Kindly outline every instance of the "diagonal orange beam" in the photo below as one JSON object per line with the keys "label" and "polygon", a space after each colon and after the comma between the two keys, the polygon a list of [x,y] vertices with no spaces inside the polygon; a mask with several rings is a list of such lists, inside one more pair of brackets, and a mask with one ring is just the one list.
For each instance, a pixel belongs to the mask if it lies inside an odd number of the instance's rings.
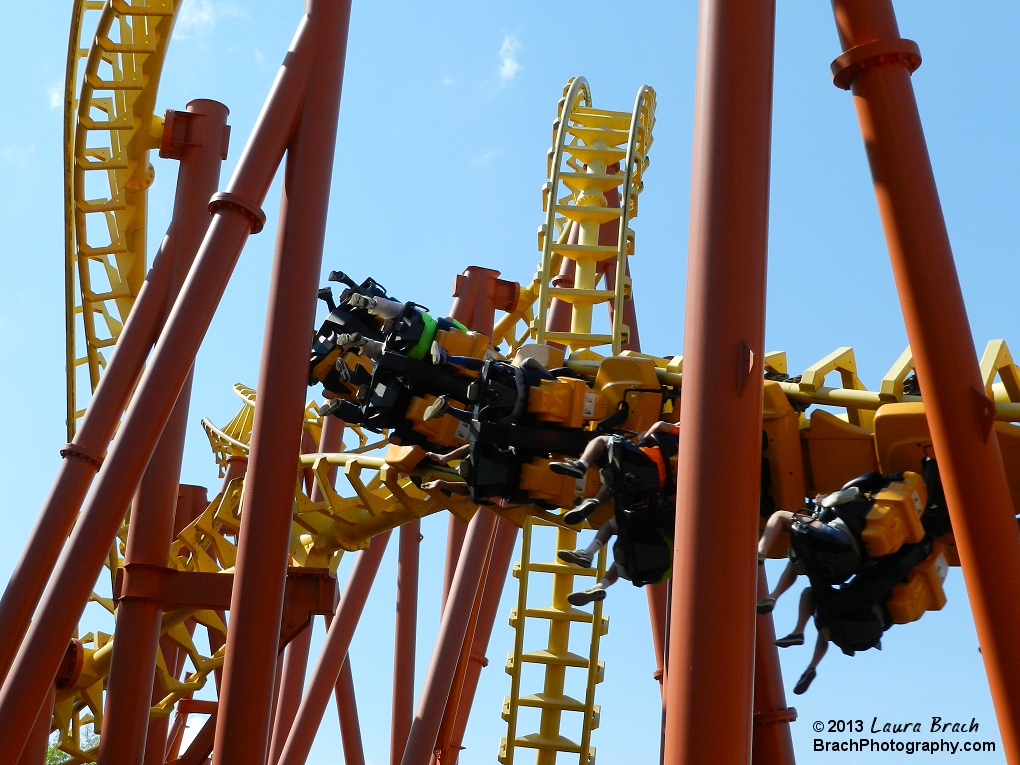
{"label": "diagonal orange beam", "polygon": [[891,0],[833,0],[833,8],[843,52],[831,65],[836,85],[851,89],[874,182],[880,215],[937,459],[1007,760],[1020,764],[1020,655],[1014,645],[1020,624],[1020,546],[1011,498],[994,429],[995,406],[985,395],[973,339],[909,74],[921,63],[917,44],[901,39]]}

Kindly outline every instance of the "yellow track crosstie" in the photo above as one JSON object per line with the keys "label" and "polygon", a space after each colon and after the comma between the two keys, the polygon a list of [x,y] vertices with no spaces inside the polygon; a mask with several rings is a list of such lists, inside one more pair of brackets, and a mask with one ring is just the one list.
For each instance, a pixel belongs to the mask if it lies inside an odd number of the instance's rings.
{"label": "yellow track crosstie", "polygon": [[[148,151],[160,146],[163,119],[154,115],[155,101],[168,44],[182,0],[74,0],[65,81],[64,125],[65,137],[65,273],[67,424],[69,441],[107,362],[108,351],[114,346],[143,283],[146,272],[147,191],[154,177]],[[79,385],[78,371],[82,366],[88,370],[88,393]],[[92,25],[86,23],[95,12],[99,17],[87,48],[83,43]]]}

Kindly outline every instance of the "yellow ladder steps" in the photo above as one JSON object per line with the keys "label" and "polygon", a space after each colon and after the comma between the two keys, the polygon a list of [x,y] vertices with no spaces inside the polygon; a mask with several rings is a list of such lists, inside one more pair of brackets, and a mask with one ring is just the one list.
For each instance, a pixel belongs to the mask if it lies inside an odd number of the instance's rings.
{"label": "yellow ladder steps", "polygon": [[[596,566],[587,569],[555,561],[531,562],[532,532],[534,525],[551,525],[530,517],[524,527],[521,561],[514,566],[513,575],[519,579],[518,605],[511,610],[510,623],[515,629],[514,650],[508,657],[505,669],[511,677],[511,694],[504,699],[502,715],[508,726],[508,735],[500,741],[499,760],[504,765],[512,764],[515,749],[522,748],[537,750],[537,762],[541,765],[556,763],[556,754],[578,755],[580,765],[593,765],[596,750],[589,745],[592,730],[598,727],[601,710],[594,703],[595,686],[603,680],[605,667],[597,658],[600,638],[608,632],[608,618],[602,616],[602,603],[597,601],[591,611],[574,608],[564,598],[574,587],[575,577],[600,578],[605,574],[606,548],[599,550]],[[552,575],[553,579],[553,606],[528,606],[529,581],[531,573]],[[524,652],[525,628],[539,619],[545,620],[549,626],[547,648]],[[521,672],[525,664],[539,665],[544,673],[544,684],[541,692],[521,696]],[[588,657],[568,651],[571,625],[589,625]],[[521,707],[540,710],[540,732],[518,735],[518,714]],[[584,699],[575,698],[565,692],[567,668],[585,670]],[[576,741],[561,734],[561,717],[564,712],[579,714],[581,718],[581,740]],[[576,531],[557,527],[555,549],[572,548],[576,543]]]}

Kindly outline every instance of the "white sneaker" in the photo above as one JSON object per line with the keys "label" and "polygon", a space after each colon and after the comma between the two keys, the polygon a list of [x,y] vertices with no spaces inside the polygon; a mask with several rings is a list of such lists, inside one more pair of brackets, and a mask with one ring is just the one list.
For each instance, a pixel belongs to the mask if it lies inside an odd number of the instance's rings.
{"label": "white sneaker", "polygon": [[441,416],[445,413],[448,407],[448,401],[446,396],[442,395],[427,407],[423,415],[423,421],[428,421]]}
{"label": "white sneaker", "polygon": [[361,333],[356,332],[352,333],[344,333],[336,335],[336,344],[343,346],[354,346],[359,347],[365,345],[365,338]]}
{"label": "white sneaker", "polygon": [[436,341],[433,341],[430,351],[431,355],[432,364],[437,366],[446,364],[448,355],[444,348]]}

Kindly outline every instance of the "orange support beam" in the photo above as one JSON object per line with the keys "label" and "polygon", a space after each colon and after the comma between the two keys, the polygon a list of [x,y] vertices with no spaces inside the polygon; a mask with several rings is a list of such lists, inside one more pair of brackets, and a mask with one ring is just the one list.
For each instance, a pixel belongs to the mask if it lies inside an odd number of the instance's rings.
{"label": "orange support beam", "polygon": [[852,90],[873,179],[898,293],[945,492],[1007,761],[1020,764],[1020,655],[1015,648],[1015,637],[1020,627],[1020,546],[1011,498],[993,425],[996,410],[985,394],[973,340],[909,74],[921,63],[917,44],[901,38],[890,0],[832,0],[843,54],[832,63],[835,84]]}
{"label": "orange support beam", "polygon": [[[340,598],[335,615],[330,623],[320,656],[305,688],[305,692],[278,762],[282,765],[302,765],[306,759],[315,737],[331,692],[335,690],[347,657],[349,647],[383,557],[391,532],[387,531],[372,539],[368,547],[360,553],[351,570],[347,586]],[[349,744],[345,740],[345,753]]]}
{"label": "orange support beam", "polygon": [[401,761],[402,765],[428,765],[434,750],[446,705],[454,682],[458,659],[468,630],[472,607],[477,593],[482,584],[480,573],[488,555],[498,517],[481,507],[468,525],[468,531],[450,591],[448,603],[444,611],[431,660],[424,681],[415,714]]}
{"label": "orange support beam", "polygon": [[[209,223],[208,203],[218,187],[221,163],[225,158],[228,108],[212,100],[194,100],[187,105],[187,112],[169,112],[164,132],[165,155],[180,159],[172,227],[174,267],[162,324],[165,320],[194,260]],[[147,707],[154,690],[139,679],[154,675],[162,615],[161,604],[151,600],[125,598],[119,606],[103,727],[98,762],[102,765],[139,765],[143,760],[150,720]],[[189,375],[136,491],[125,553],[125,562],[166,566],[174,534],[175,516],[193,376]]]}
{"label": "orange support beam", "polygon": [[414,682],[419,581],[420,545],[422,537],[420,531],[420,519],[401,525],[399,533],[399,554],[397,572],[397,581],[393,685],[393,703],[391,729],[390,765],[399,765],[413,720],[414,704]]}
{"label": "orange support beam", "polygon": [[[700,12],[686,312],[674,560],[666,688],[665,765],[704,763],[747,765],[751,756],[755,620],[756,544],[760,485],[763,359],[775,3],[771,0],[702,0]],[[728,518],[721,531],[718,518]]]}
{"label": "orange support beam", "polygon": [[[794,765],[795,759],[790,724],[798,717],[795,708],[787,707],[772,614],[756,616],[755,655],[753,709],[752,765]],[[761,600],[769,594],[764,565],[760,565],[757,581],[756,599]]]}
{"label": "orange support beam", "polygon": [[305,84],[305,96],[288,144],[281,200],[280,226],[277,237],[258,386],[258,401],[252,427],[250,460],[242,503],[244,508],[238,540],[236,568],[213,757],[213,765],[247,765],[266,762],[273,696],[272,672],[278,660],[278,640],[293,513],[293,493],[302,433],[302,416],[307,388],[307,340],[313,328],[334,157],[350,15],[350,1],[310,0],[304,28],[313,34],[304,41],[314,54],[314,65]]}

